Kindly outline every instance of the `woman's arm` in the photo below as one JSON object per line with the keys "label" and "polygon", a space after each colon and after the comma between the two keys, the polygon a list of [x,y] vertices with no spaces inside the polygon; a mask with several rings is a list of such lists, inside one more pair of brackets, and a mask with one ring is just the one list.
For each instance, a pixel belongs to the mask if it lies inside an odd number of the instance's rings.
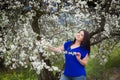
{"label": "woman's arm", "polygon": [[51,51],[60,53],[60,52],[64,51],[64,46],[62,45],[63,46],[53,47],[49,47],[47,48]]}
{"label": "woman's arm", "polygon": [[82,60],[81,58],[81,54],[77,54],[76,57],[79,62],[83,65],[86,66],[88,62],[88,56],[89,58],[88,53]]}

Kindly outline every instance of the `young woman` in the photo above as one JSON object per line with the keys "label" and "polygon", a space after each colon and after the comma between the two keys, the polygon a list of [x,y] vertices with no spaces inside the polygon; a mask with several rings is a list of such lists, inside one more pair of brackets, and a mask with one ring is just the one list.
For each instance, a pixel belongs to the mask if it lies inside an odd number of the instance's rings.
{"label": "young woman", "polygon": [[65,52],[65,65],[63,73],[61,76],[60,80],[86,80],[86,73],[85,66],[87,65],[90,52],[90,35],[88,31],[84,30],[80,30],[75,36],[75,38],[72,42],[72,40],[70,40],[66,42],[61,46],[57,47],[49,47],[49,50],[56,52],[66,51]]}

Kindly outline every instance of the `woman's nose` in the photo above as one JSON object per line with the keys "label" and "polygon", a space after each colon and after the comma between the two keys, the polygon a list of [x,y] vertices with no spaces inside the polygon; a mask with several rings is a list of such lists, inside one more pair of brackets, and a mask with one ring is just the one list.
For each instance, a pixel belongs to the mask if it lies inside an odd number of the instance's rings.
{"label": "woman's nose", "polygon": [[79,36],[80,36],[80,33],[76,34]]}

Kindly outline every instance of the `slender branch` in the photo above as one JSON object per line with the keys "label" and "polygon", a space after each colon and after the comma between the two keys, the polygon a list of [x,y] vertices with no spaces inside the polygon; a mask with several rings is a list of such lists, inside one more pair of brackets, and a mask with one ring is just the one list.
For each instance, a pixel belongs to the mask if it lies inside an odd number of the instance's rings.
{"label": "slender branch", "polygon": [[91,45],[94,45],[99,43],[108,38],[107,36],[103,37],[102,38],[91,43]]}
{"label": "slender branch", "polygon": [[111,37],[103,36],[105,37],[100,37],[102,36],[98,35],[95,37],[93,42],[91,42],[91,45],[94,45],[99,43],[106,39],[108,39],[118,36],[119,39],[120,37],[120,30],[113,30],[115,31],[111,31],[109,36]]}
{"label": "slender branch", "polygon": [[112,36],[116,36],[120,37],[120,29],[116,30],[114,30],[110,32],[111,37]]}

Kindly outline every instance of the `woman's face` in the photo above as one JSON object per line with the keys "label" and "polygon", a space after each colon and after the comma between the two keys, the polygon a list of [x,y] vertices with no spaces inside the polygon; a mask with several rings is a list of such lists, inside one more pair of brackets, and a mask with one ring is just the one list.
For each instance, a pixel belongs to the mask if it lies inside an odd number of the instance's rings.
{"label": "woman's face", "polygon": [[78,32],[75,36],[76,40],[80,41],[81,43],[83,41],[84,35],[84,31],[82,31]]}

